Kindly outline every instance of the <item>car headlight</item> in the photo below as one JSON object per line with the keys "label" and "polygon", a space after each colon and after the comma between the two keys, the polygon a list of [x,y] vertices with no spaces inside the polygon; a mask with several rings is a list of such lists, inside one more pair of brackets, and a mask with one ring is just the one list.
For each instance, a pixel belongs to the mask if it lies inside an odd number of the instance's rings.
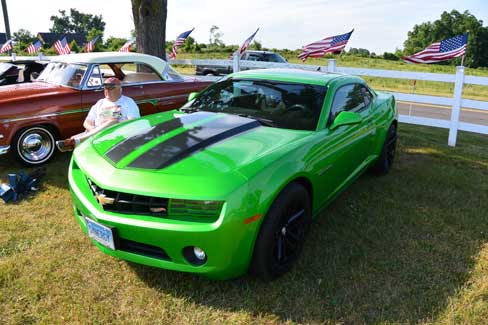
{"label": "car headlight", "polygon": [[210,217],[219,217],[224,201],[213,201],[193,200],[175,199],[171,199],[169,203],[168,216],[187,216]]}

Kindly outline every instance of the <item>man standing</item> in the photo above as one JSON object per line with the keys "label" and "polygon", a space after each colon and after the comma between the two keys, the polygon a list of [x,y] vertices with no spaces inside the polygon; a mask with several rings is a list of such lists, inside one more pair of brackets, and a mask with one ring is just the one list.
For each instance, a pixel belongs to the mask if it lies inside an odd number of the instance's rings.
{"label": "man standing", "polygon": [[72,151],[74,147],[89,137],[97,133],[107,127],[122,121],[140,117],[139,109],[136,103],[130,98],[122,95],[121,81],[113,76],[104,81],[103,85],[105,98],[99,100],[96,104],[92,106],[83,124],[85,132],[73,136],[64,140],[57,141],[56,145],[60,151]]}

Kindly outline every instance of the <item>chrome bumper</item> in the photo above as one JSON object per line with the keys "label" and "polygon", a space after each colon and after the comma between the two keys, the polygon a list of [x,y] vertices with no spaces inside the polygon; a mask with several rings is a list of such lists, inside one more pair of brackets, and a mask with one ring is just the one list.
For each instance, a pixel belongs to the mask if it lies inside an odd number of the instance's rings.
{"label": "chrome bumper", "polygon": [[8,153],[10,148],[10,145],[6,145],[8,146],[0,146],[0,155],[3,155]]}

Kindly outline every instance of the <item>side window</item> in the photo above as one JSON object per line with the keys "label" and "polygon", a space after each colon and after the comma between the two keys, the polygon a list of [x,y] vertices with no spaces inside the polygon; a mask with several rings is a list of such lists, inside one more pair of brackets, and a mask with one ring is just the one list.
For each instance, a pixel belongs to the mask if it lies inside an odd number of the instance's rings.
{"label": "side window", "polygon": [[254,61],[260,61],[262,60],[260,56],[261,55],[253,54],[248,54],[247,60]]}
{"label": "side window", "polygon": [[363,95],[363,97],[364,105],[367,106],[370,104],[373,98],[373,96],[369,89],[366,87],[365,86],[361,86],[361,91]]}
{"label": "side window", "polygon": [[372,99],[372,95],[367,88],[363,85],[357,83],[343,86],[337,90],[334,98],[331,110],[329,121],[332,122],[339,113],[343,111],[359,112],[363,109],[368,106]]}
{"label": "side window", "polygon": [[100,67],[97,65],[95,65],[92,70],[91,74],[88,79],[87,82],[87,87],[92,88],[100,88],[102,85],[103,84],[101,71],[100,72]]}
{"label": "side window", "polygon": [[129,84],[142,83],[156,81],[162,81],[161,77],[148,65],[143,63],[127,63],[120,66],[120,69],[124,77],[123,76],[122,84]]}
{"label": "side window", "polygon": [[276,62],[281,63],[285,62],[282,57],[278,56],[279,55],[272,53],[274,54],[265,54],[264,56],[264,60],[270,62]]}

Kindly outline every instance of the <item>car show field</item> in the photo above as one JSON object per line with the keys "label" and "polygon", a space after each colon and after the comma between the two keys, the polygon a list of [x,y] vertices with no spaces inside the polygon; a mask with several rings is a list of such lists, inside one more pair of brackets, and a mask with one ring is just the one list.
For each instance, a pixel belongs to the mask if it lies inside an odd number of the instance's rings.
{"label": "car show field", "polygon": [[[69,190],[66,180],[70,154],[60,154],[54,157],[39,193],[19,203],[1,206],[0,234],[0,320],[4,323],[77,323],[88,319],[102,323],[164,322],[173,323],[457,323],[482,324],[488,314],[484,296],[487,280],[488,256],[486,218],[480,211],[487,211],[487,136],[461,132],[457,148],[449,148],[442,142],[448,131],[428,127],[400,125],[397,157],[390,174],[380,178],[367,174],[360,178],[314,221],[302,254],[293,270],[276,281],[265,283],[249,275],[226,282],[210,280],[195,275],[164,270],[111,258],[100,252],[82,232],[74,218]],[[0,178],[3,183],[7,173],[18,171],[18,166],[11,157],[0,160]]]}

